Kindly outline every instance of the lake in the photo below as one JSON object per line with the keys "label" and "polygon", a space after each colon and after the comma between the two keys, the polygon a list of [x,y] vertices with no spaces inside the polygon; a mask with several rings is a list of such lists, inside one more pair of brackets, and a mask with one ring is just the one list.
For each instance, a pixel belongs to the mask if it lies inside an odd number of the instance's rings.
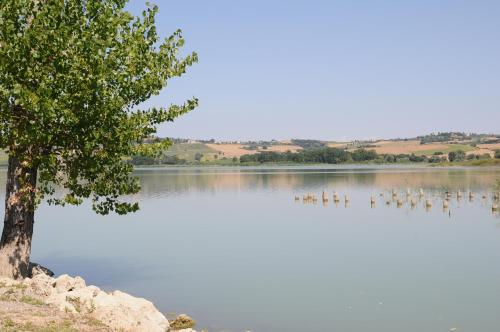
{"label": "lake", "polygon": [[[142,191],[133,198],[141,203],[141,212],[125,216],[96,216],[87,205],[62,208],[42,205],[36,215],[32,260],[53,269],[57,274],[81,275],[88,283],[106,289],[118,289],[152,300],[162,312],[187,313],[198,321],[197,328],[211,331],[343,331],[417,332],[426,331],[500,331],[500,216],[492,211],[492,189],[500,175],[500,169],[464,169],[342,166],[338,167],[172,168],[139,169],[135,172],[142,182]],[[304,203],[302,198],[310,192],[320,199],[315,203]],[[442,209],[446,190],[453,192],[448,209]],[[407,188],[417,203],[413,208],[406,196]],[[334,190],[341,196],[338,205],[331,201]],[[321,194],[325,189],[330,201],[323,205]],[[0,187],[5,188],[5,169],[0,176]],[[397,191],[400,207],[392,197],[392,190]],[[425,198],[418,199],[418,189],[423,188]],[[475,193],[475,198],[469,201],[469,189]],[[426,199],[432,202],[432,208],[425,208]],[[457,199],[457,190],[463,191],[463,198]],[[349,204],[344,203],[344,194],[349,194]],[[375,197],[375,205],[370,204],[370,196]]]}

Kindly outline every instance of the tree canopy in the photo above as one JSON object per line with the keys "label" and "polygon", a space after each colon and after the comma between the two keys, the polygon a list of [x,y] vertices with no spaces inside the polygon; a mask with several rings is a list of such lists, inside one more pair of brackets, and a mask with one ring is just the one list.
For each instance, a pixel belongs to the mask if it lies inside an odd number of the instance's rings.
{"label": "tree canopy", "polygon": [[[122,214],[137,210],[138,204],[121,200],[120,196],[135,193],[140,189],[136,179],[130,176],[133,167],[124,161],[125,156],[136,155],[155,156],[170,143],[164,140],[153,144],[142,145],[144,139],[155,133],[158,125],[194,109],[198,102],[196,98],[188,100],[182,105],[172,105],[162,108],[141,109],[141,104],[167,86],[167,79],[181,76],[198,58],[194,52],[183,57],[179,54],[184,42],[180,29],[161,41],[155,27],[156,6],[149,5],[140,17],[135,17],[125,10],[126,0],[2,0],[0,6],[0,148],[5,150],[10,157],[17,158],[23,167],[36,169],[38,173],[36,196],[38,200],[45,198],[52,204],[79,204],[86,198],[91,198],[96,212],[104,215],[112,211]],[[63,195],[56,194],[56,187],[66,188]]]}

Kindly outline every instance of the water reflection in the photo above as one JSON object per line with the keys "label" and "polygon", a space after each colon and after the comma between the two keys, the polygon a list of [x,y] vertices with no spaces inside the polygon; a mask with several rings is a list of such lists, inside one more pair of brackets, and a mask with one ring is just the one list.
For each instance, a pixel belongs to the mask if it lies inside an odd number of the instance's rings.
{"label": "water reflection", "polygon": [[[183,194],[194,191],[215,193],[219,191],[230,190],[249,191],[276,190],[288,189],[292,191],[303,190],[315,190],[322,188],[374,187],[383,188],[395,188],[400,191],[409,187],[419,188],[420,187],[439,192],[464,188],[474,190],[492,186],[498,177],[498,172],[477,170],[431,169],[383,169],[379,168],[353,169],[326,169],[316,168],[308,169],[296,168],[274,169],[214,168],[207,171],[194,170],[190,168],[182,169],[171,169],[166,175],[164,170],[147,169],[135,172],[140,178],[143,189],[141,193],[141,198]],[[165,181],[169,184],[168,188],[164,187]]]}

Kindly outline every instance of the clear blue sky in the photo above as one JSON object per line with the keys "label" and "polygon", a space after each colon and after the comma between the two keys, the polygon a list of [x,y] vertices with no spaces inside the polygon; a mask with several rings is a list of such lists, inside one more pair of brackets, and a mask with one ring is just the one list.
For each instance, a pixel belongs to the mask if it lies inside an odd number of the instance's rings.
{"label": "clear blue sky", "polygon": [[[164,37],[181,27],[186,39],[186,51],[197,51],[201,60],[183,78],[175,80],[161,94],[150,101],[149,105],[167,105],[195,95],[200,99],[200,108],[172,123],[161,127],[159,136],[226,139],[275,139],[297,138],[340,139],[405,137],[437,131],[500,132],[500,1],[423,0],[419,1],[381,0],[307,1],[279,0],[155,0],[161,9],[157,19],[159,33]],[[129,10],[137,15],[144,7],[144,0],[130,0]]]}

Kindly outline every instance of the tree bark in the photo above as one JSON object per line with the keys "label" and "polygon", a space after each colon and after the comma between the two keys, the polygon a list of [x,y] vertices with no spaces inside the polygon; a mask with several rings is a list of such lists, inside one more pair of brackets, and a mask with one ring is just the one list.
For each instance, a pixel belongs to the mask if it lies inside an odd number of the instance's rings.
{"label": "tree bark", "polygon": [[9,155],[6,190],[4,226],[0,243],[0,276],[16,279],[27,277],[29,272],[29,263],[34,221],[34,213],[36,204],[35,197],[36,191],[37,169],[29,166],[14,156]]}

